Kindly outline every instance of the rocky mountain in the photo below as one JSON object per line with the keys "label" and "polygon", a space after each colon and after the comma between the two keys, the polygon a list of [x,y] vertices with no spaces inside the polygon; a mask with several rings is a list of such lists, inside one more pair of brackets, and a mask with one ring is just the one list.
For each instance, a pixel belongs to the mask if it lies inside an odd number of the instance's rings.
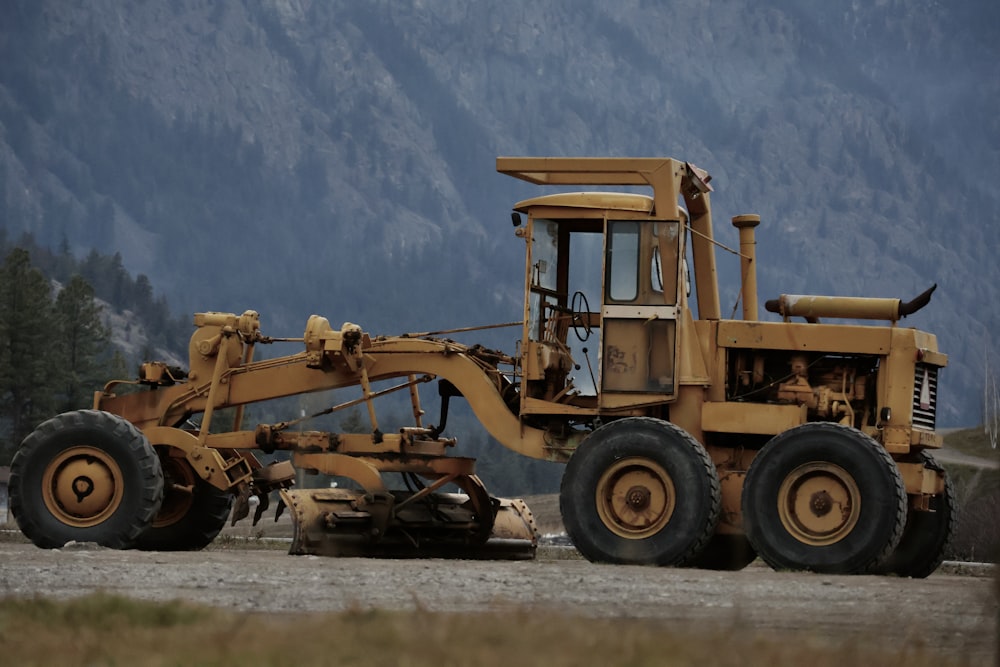
{"label": "rocky mountain", "polygon": [[[387,333],[504,321],[518,318],[523,260],[506,220],[510,204],[540,191],[494,173],[495,155],[668,155],[692,161],[713,174],[717,234],[726,244],[736,243],[729,216],[758,212],[761,297],[794,292],[911,297],[936,281],[940,287],[929,307],[903,323],[935,331],[952,364],[942,379],[941,421],[947,425],[979,422],[985,355],[1000,357],[997,302],[1000,195],[1000,6],[985,1],[885,0],[869,3],[772,0],[753,2],[631,0],[473,3],[450,0],[247,0],[240,2],[97,0],[82,4],[51,0],[7,0],[0,9],[0,228],[11,238],[30,230],[40,242],[120,252],[128,269],[145,274],[178,311],[258,309],[269,334],[296,335],[312,311]],[[727,255],[719,257],[724,301],[733,305],[737,292],[737,262]]]}

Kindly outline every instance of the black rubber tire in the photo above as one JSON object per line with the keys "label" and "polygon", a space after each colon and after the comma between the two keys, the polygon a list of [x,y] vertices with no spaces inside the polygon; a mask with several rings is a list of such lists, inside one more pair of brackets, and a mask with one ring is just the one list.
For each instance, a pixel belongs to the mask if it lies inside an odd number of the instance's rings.
{"label": "black rubber tire", "polygon": [[[636,417],[617,420],[598,428],[579,446],[569,461],[561,482],[560,508],[565,528],[576,548],[589,560],[597,562],[661,565],[682,565],[698,556],[713,535],[721,507],[721,490],[715,467],[703,446],[681,428],[663,420]],[[606,476],[620,469],[623,476],[633,474],[629,469],[634,464],[640,477],[657,478],[645,472],[651,469],[662,471],[674,489],[667,495],[672,509],[670,513],[660,512],[660,518],[649,526],[624,537],[602,514],[599,504],[610,505],[610,493],[606,504],[598,498],[598,490]]]}
{"label": "black rubber tire", "polygon": [[71,541],[96,543],[110,548],[123,549],[132,547],[137,537],[147,528],[160,507],[163,494],[163,477],[158,457],[142,433],[123,418],[103,411],[82,410],[61,414],[40,424],[22,443],[11,462],[10,505],[21,531],[40,548],[58,548]]}
{"label": "black rubber tire", "polygon": [[717,534],[712,536],[704,550],[688,564],[692,567],[703,569],[723,571],[735,571],[742,570],[755,560],[757,555],[746,536],[737,534]]}
{"label": "black rubber tire", "polygon": [[[880,572],[897,574],[902,577],[925,578],[935,571],[942,563],[958,524],[957,500],[951,478],[945,473],[945,486],[943,494],[930,499],[930,512],[909,510],[903,535],[896,549],[880,568]],[[915,459],[929,468],[941,470],[928,452],[920,452]]]}
{"label": "black rubber tire", "polygon": [[[775,437],[756,456],[747,473],[742,494],[743,522],[747,536],[759,556],[775,570],[807,570],[825,573],[850,574],[871,572],[887,559],[899,542],[905,525],[907,498],[899,470],[885,449],[871,438],[856,429],[838,424],[817,422],[798,426]],[[828,535],[810,538],[802,532],[797,536],[782,519],[781,511],[801,513],[805,520],[811,520],[802,506],[793,507],[791,494],[780,500],[784,484],[792,484],[803,479],[814,489],[806,506],[818,518],[840,509],[842,519],[846,510],[854,520],[846,520]],[[835,475],[854,485],[858,502],[830,503],[828,499],[838,496]],[[809,466],[823,467],[823,477],[817,482],[809,481]],[[826,503],[825,509],[813,510],[814,502]],[[814,484],[826,485],[835,490],[829,495],[825,487]],[[801,501],[806,499],[806,486],[803,490]]]}
{"label": "black rubber tire", "polygon": [[[203,549],[215,539],[229,518],[233,501],[233,494],[218,489],[198,476],[185,459],[170,456],[170,447],[157,447],[164,473],[165,483],[165,494],[161,510],[149,526],[136,540],[135,547],[144,550],[173,551],[191,551]],[[192,488],[190,494],[176,490],[174,485]]]}

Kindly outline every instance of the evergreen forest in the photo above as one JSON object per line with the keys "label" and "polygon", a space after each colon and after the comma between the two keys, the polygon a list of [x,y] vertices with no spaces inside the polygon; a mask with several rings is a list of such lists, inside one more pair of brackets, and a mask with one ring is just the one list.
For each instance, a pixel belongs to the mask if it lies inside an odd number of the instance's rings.
{"label": "evergreen forest", "polygon": [[[91,407],[94,391],[101,389],[108,380],[133,378],[138,360],[158,357],[157,349],[169,349],[182,339],[183,323],[172,319],[164,297],[156,297],[147,276],[132,277],[123,267],[120,255],[105,256],[93,251],[80,261],[65,249],[54,252],[38,246],[32,237],[25,235],[15,244],[9,243],[0,230],[0,353],[0,465],[8,465],[19,443],[40,423],[60,412]],[[130,328],[152,332],[143,346],[130,356],[127,345],[115,345],[111,314],[124,314],[127,329],[116,334],[128,336]]]}

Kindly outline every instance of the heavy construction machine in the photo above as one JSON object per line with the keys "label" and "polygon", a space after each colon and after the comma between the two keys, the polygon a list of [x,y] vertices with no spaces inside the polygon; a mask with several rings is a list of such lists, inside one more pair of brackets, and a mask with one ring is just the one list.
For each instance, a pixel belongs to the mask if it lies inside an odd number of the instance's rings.
{"label": "heavy construction machine", "polygon": [[[957,519],[952,485],[931,454],[943,441],[935,432],[937,374],[947,363],[933,335],[898,324],[929,301],[933,288],[911,301],[783,294],[765,303],[773,321],[758,319],[754,215],[736,215],[741,275],[742,319],[722,319],[707,172],[672,158],[497,158],[497,171],[540,186],[603,186],[605,191],[558,192],[521,201],[513,207],[514,235],[526,245],[523,323],[514,355],[433,335],[372,336],[351,322],[334,329],[324,317],[311,316],[300,340],[264,336],[257,312],[196,314],[187,370],[152,361],[142,365],[138,381],[113,381],[95,395],[93,409],[62,414],[42,424],[22,444],[11,466],[11,504],[21,530],[40,547],[58,547],[69,540],[94,541],[116,548],[198,549],[213,541],[229,515],[247,516],[251,498],[258,498],[257,520],[275,491],[295,522],[291,552],[330,555],[532,557],[539,535],[524,502],[491,497],[470,458],[447,455],[457,442],[443,436],[450,398],[462,397],[493,440],[525,456],[566,463],[559,496],[563,523],[576,548],[591,561],[739,569],[758,556],[775,568],[835,573],[883,572],[923,578],[939,566]],[[303,430],[303,419],[244,426],[244,406],[260,401],[356,386],[361,395],[322,412],[365,405],[372,428],[361,434]],[[373,402],[397,389],[410,394],[414,425],[389,434],[381,431]],[[419,387],[436,382],[442,414],[436,427],[425,422]],[[334,488],[292,488],[296,469],[346,480]],[[290,355],[254,360],[256,346],[291,342],[301,347]]]}

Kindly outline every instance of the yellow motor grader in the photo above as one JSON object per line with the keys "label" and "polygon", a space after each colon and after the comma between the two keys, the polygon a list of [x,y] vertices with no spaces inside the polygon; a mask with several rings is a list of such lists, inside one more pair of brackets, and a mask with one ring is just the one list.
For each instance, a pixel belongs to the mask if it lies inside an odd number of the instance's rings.
{"label": "yellow motor grader", "polygon": [[[497,158],[497,171],[542,186],[604,186],[604,191],[558,192],[521,201],[513,207],[514,234],[526,244],[522,333],[513,355],[426,334],[374,337],[350,322],[334,329],[325,317],[309,317],[302,339],[276,339],[263,334],[257,312],[196,314],[187,370],[148,361],[136,381],[114,381],[95,394],[93,409],[62,414],[41,424],[22,444],[11,466],[11,507],[22,531],[40,547],[57,547],[70,540],[93,541],[116,548],[198,549],[213,541],[230,514],[247,516],[251,498],[258,498],[257,519],[274,491],[296,526],[291,552],[330,555],[532,557],[539,539],[530,511],[522,501],[493,498],[479,478],[471,458],[447,455],[457,442],[443,436],[450,398],[462,396],[486,431],[501,444],[525,456],[567,463],[559,492],[563,523],[576,548],[591,561],[739,569],[758,556],[775,568],[837,573],[886,572],[923,578],[939,566],[956,522],[954,491],[930,453],[942,443],[935,430],[937,374],[947,363],[933,335],[897,324],[929,301],[933,288],[911,301],[784,294],[764,304],[774,321],[759,321],[755,261],[755,215],[736,215],[740,249],[725,248],[713,238],[709,175],[692,164],[671,158]],[[244,426],[244,406],[256,402],[344,387],[360,387],[360,396],[322,412],[365,405],[372,429],[362,434],[302,430],[302,419]],[[716,273],[716,247],[737,255],[742,275],[742,318],[722,319]],[[415,424],[392,433],[381,432],[373,402],[395,390],[409,393]],[[438,425],[426,424],[418,388],[429,381],[437,384],[441,413]],[[294,489],[296,468],[348,480],[335,488]],[[291,342],[301,347],[290,355],[254,360],[256,346]],[[265,466],[259,453],[286,455]]]}

